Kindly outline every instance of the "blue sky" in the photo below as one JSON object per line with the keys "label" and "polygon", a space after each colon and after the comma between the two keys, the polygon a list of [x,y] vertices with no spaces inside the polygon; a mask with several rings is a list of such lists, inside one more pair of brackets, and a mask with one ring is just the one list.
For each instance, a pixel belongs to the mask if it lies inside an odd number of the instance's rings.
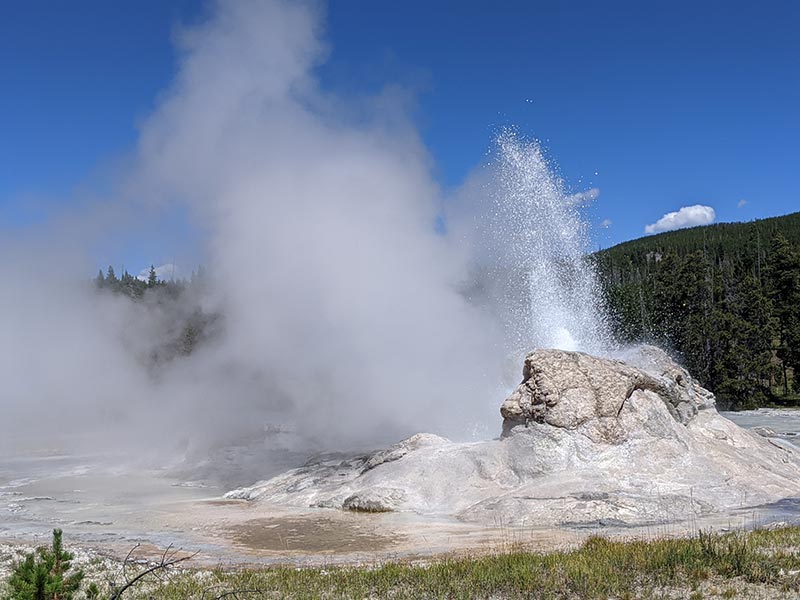
{"label": "blue sky", "polygon": [[[591,216],[595,224],[610,219],[609,228],[595,228],[595,245],[604,246],[643,235],[645,226],[682,207],[699,204],[714,207],[717,221],[748,220],[800,210],[797,176],[800,171],[800,2],[762,2],[522,2],[330,0],[326,31],[332,54],[318,74],[326,88],[344,93],[378,90],[387,83],[400,83],[417,93],[416,120],[434,161],[435,175],[445,188],[455,188],[473,168],[484,162],[493,137],[502,126],[511,125],[542,141],[573,191],[600,188]],[[106,173],[136,142],[138,120],[146,116],[176,70],[171,36],[177,25],[202,19],[205,4],[196,0],[140,0],[126,3],[95,0],[5,1],[0,10],[0,226],[16,226],[40,219]],[[180,226],[180,216],[162,223],[161,234]],[[122,248],[118,252],[138,255],[144,251]],[[161,248],[159,260],[175,249]]]}

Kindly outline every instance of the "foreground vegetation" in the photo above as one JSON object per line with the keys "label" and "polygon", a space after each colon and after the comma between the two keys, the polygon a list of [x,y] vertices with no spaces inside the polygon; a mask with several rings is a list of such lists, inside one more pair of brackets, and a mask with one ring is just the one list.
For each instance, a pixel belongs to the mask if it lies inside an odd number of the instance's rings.
{"label": "foreground vegetation", "polygon": [[723,407],[742,409],[762,406],[800,405],[800,331],[800,212],[784,216],[745,223],[718,224],[659,234],[624,243],[594,255],[608,302],[616,337],[623,343],[650,342],[672,351],[699,381],[714,392]]}
{"label": "foreground vegetation", "polygon": [[[753,597],[800,598],[800,526],[744,533],[714,534],[702,533],[690,539],[662,539],[646,541],[612,541],[599,537],[590,538],[577,550],[541,554],[518,550],[487,556],[438,559],[424,565],[396,563],[367,567],[295,568],[289,567],[224,571],[183,570],[130,588],[123,597],[135,600],[153,598],[172,600],[227,598],[285,598],[300,599],[323,598],[568,598],[591,599],[618,598],[749,598]],[[100,586],[100,594],[108,594],[107,574],[93,573],[88,569],[87,580],[92,579]]]}

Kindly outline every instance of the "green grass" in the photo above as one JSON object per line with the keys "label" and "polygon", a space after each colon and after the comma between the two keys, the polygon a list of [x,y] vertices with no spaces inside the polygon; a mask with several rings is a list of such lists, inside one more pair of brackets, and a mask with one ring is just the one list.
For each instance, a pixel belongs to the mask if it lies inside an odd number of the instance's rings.
{"label": "green grass", "polygon": [[[453,599],[482,598],[571,598],[586,599],[663,597],[665,590],[685,590],[684,594],[671,597],[737,597],[736,586],[756,585],[774,592],[776,597],[800,593],[800,575],[791,572],[800,570],[800,526],[746,533],[702,534],[688,539],[660,539],[648,541],[615,541],[593,536],[577,550],[546,553],[515,551],[485,556],[435,559],[426,565],[394,563],[373,567],[291,568],[287,567],[237,571],[183,572],[156,589],[140,589],[129,598],[155,598],[169,600],[200,598],[205,589],[207,598],[214,598],[227,590],[254,590],[236,595],[240,599],[263,598],[311,599],[316,598],[381,598],[404,599],[430,598]],[[700,589],[713,583],[719,590],[710,596]]]}

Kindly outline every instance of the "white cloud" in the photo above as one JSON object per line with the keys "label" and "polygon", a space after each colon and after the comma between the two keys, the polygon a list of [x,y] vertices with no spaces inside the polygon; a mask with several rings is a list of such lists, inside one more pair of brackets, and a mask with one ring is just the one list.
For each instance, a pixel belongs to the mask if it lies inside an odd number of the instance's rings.
{"label": "white cloud", "polygon": [[678,211],[670,212],[666,214],[653,224],[646,225],[645,229],[645,233],[650,234],[709,224],[714,222],[716,217],[715,211],[712,207],[703,205],[693,205],[680,208]]}
{"label": "white cloud", "polygon": [[591,188],[591,189],[573,194],[567,197],[567,201],[571,204],[577,205],[580,204],[588,204],[595,200],[600,194],[599,188]]}
{"label": "white cloud", "polygon": [[603,228],[609,228],[613,223],[614,222],[610,219],[607,218],[602,221],[601,220],[600,227]]}
{"label": "white cloud", "polygon": [[[161,281],[171,280],[179,277],[179,270],[178,266],[172,263],[168,263],[155,267],[155,271],[158,279]],[[149,277],[150,269],[148,266],[148,268],[141,270],[137,277],[140,280],[147,281]]]}
{"label": "white cloud", "polygon": [[737,208],[741,208],[745,206],[748,202],[746,201],[748,200],[742,199],[737,203]]}

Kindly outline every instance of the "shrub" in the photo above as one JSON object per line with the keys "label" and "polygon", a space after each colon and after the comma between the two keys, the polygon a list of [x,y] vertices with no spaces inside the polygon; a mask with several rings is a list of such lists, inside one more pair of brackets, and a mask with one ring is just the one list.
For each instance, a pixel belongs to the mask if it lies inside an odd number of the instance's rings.
{"label": "shrub", "polygon": [[10,593],[5,600],[72,600],[73,596],[80,588],[85,574],[80,570],[70,573],[73,555],[63,548],[62,533],[61,529],[54,529],[51,548],[42,547],[27,555],[25,559],[16,565],[8,582]]}

